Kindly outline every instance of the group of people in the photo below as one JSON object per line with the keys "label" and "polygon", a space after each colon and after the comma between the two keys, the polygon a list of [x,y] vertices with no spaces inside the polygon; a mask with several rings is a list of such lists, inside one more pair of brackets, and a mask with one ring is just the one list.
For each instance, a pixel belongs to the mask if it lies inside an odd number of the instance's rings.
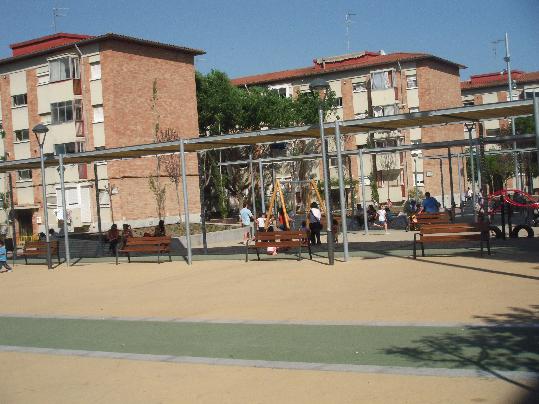
{"label": "group of people", "polygon": [[[128,238],[133,237],[133,232],[131,227],[128,223],[123,224],[122,232],[121,235],[117,225],[113,223],[107,234],[107,239],[109,243],[109,251],[112,255],[116,255],[116,252],[119,244],[121,243],[121,249],[126,243]],[[166,236],[166,230],[164,220],[160,220],[154,230],[153,235],[149,233],[144,233],[144,237],[161,237]]]}
{"label": "group of people", "polygon": [[[286,231],[290,230],[290,224],[292,220],[281,207],[278,211],[278,216],[276,221],[274,215],[263,212],[259,217],[255,219],[253,214],[249,207],[249,203],[244,203],[242,208],[239,213],[241,223],[245,230],[243,234],[243,243],[246,244],[253,236],[252,232],[254,223],[258,232]],[[308,233],[310,241],[312,245],[321,244],[321,238],[320,234],[323,227],[321,221],[322,215],[317,202],[312,202],[308,214],[308,227],[306,220],[302,221],[300,230]],[[338,227],[335,219],[332,226]],[[334,235],[338,232],[335,229]]]}

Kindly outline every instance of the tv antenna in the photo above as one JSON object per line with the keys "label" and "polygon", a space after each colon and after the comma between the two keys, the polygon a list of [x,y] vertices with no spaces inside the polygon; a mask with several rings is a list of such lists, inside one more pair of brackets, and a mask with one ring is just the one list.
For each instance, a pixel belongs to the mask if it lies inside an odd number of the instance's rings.
{"label": "tv antenna", "polygon": [[58,32],[57,31],[57,18],[60,17],[65,17],[68,15],[63,13],[65,12],[66,14],[69,9],[70,8],[63,8],[55,7],[52,9],[53,19],[53,25],[54,33]]}
{"label": "tv antenna", "polygon": [[346,36],[347,46],[347,52],[350,52],[350,27],[353,22],[352,19],[352,17],[357,15],[357,14],[349,12],[345,15]]}
{"label": "tv antenna", "polygon": [[497,48],[499,43],[502,43],[506,41],[503,39],[499,39],[497,40],[491,41],[493,53],[495,58],[497,57]]}

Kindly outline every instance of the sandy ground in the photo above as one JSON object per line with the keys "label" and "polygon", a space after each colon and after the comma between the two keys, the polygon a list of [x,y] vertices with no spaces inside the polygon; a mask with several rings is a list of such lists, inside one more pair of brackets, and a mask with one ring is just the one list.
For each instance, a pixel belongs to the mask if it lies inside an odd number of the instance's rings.
{"label": "sandy ground", "polygon": [[523,394],[523,390],[510,384],[494,379],[447,378],[426,376],[397,376],[391,375],[248,368],[229,366],[214,366],[88,358],[63,357],[21,353],[0,353],[0,403],[70,403],[285,403],[452,403],[512,403]]}
{"label": "sandy ground", "polygon": [[13,273],[0,273],[0,313],[57,315],[151,317],[239,320],[304,321],[469,322],[481,321],[476,317],[510,313],[515,308],[527,309],[539,301],[539,264],[467,257],[428,257],[422,260],[389,257],[373,259],[353,258],[349,263],[338,263],[333,267],[309,261],[282,260],[269,262],[215,261],[197,261],[190,267],[180,261],[158,265],[153,263],[111,264],[80,264],[69,269],[64,265],[53,271],[48,271],[41,265],[18,265]]}
{"label": "sandy ground", "polygon": [[[69,269],[64,265],[53,271],[47,271],[43,265],[18,265],[13,273],[0,273],[0,314],[22,314],[183,318],[223,320],[427,322],[480,322],[479,316],[496,316],[529,309],[539,301],[539,265],[535,262],[513,262],[472,257],[431,257],[421,260],[388,257],[374,259],[356,258],[332,267],[315,262],[286,260],[268,262],[216,261],[196,261],[191,268],[181,262],[158,264],[80,264]],[[119,360],[0,352],[0,403],[253,403],[338,403],[512,403],[523,394],[523,389],[498,379],[393,375],[268,369]]]}

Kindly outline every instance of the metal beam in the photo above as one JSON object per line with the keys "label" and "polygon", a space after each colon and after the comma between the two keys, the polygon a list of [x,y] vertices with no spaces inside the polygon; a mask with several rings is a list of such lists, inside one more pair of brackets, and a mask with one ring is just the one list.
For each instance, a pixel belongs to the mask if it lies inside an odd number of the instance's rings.
{"label": "metal beam", "polygon": [[185,219],[184,221],[185,225],[187,256],[187,261],[188,265],[192,265],[191,235],[190,237],[189,209],[188,202],[187,186],[186,167],[184,145],[183,138],[180,142],[180,159],[181,165],[182,187],[184,207]]}
{"label": "metal beam", "polygon": [[67,219],[67,203],[65,189],[64,173],[63,154],[59,154],[59,167],[60,181],[62,201],[63,225],[64,234],[65,250],[66,263],[69,268],[70,266],[70,258],[69,239]]}
{"label": "metal beam", "polygon": [[340,122],[336,120],[335,125],[335,135],[337,154],[338,175],[339,189],[340,203],[341,219],[341,223],[343,235],[343,240],[344,262],[348,261],[349,257],[348,245],[347,224],[347,216],[345,195],[344,184],[344,172],[343,168],[341,142],[340,126]]}

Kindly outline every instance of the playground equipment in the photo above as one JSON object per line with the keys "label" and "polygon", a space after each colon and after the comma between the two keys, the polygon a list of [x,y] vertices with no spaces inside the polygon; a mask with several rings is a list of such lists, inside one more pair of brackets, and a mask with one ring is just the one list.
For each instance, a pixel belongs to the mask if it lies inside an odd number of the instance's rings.
{"label": "playground equipment", "polygon": [[[534,211],[539,209],[539,202],[531,195],[523,191],[516,189],[503,189],[488,195],[488,216],[491,223],[496,213],[500,213],[501,217],[501,229],[497,226],[491,225],[490,230],[495,234],[497,238],[505,238],[506,233],[505,230],[506,218],[508,223],[509,236],[512,238],[518,238],[521,231],[524,230],[527,234],[528,238],[534,238],[534,231],[532,226],[538,226],[539,214]],[[512,224],[515,209],[521,214],[526,213],[525,223],[518,224],[514,228]]]}
{"label": "playground equipment", "polygon": [[[289,217],[287,211],[287,206],[285,198],[285,193],[281,184],[283,181],[276,180],[274,184],[272,195],[271,194],[268,210],[270,216],[276,206],[276,202],[280,201],[283,212],[285,223],[287,228],[290,229]],[[309,216],[307,213],[312,201],[312,194],[314,193],[322,212],[326,212],[325,206],[320,194],[315,180],[313,179],[306,181],[290,181],[290,183],[299,184],[308,184],[305,209],[303,213],[305,213],[307,225],[309,224]],[[266,232],[270,224],[270,220],[266,220],[265,228]],[[279,195],[279,199],[277,201],[277,194]]]}

